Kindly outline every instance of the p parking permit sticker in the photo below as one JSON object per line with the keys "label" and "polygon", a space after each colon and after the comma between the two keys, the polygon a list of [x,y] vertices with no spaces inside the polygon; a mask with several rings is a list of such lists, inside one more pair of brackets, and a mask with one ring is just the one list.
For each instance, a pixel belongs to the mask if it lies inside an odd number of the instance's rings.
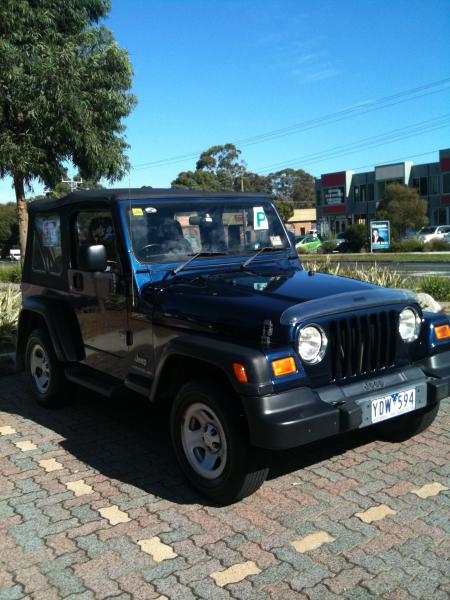
{"label": "p parking permit sticker", "polygon": [[253,228],[255,231],[262,230],[268,230],[269,228],[268,220],[263,207],[253,207]]}

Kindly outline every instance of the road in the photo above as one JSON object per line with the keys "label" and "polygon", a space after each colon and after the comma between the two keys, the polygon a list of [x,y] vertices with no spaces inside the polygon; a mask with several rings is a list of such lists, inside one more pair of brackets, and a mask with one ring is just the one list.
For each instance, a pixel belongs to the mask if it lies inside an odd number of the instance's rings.
{"label": "road", "polygon": [[450,402],[444,401],[438,418],[427,432],[399,445],[378,441],[369,430],[276,454],[269,479],[255,495],[225,509],[209,505],[187,485],[173,458],[165,419],[151,411],[141,400],[109,401],[81,391],[70,405],[53,411],[35,406],[21,374],[0,378],[0,598],[29,598],[33,600],[131,598],[205,599],[312,600],[448,600],[450,591],[449,499],[450,427]]}

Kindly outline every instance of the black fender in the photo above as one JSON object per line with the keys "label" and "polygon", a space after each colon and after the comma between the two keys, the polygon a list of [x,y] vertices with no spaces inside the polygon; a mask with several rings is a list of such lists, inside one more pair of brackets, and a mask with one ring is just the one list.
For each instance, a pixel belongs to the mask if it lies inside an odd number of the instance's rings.
{"label": "black fender", "polygon": [[77,362],[86,358],[80,328],[73,309],[68,303],[61,299],[43,296],[28,296],[23,299],[18,326],[17,361],[21,364],[31,326],[33,328],[34,320],[37,315],[45,323],[58,359],[63,362]]}
{"label": "black fender", "polygon": [[[255,396],[273,393],[273,388],[267,359],[260,350],[206,337],[185,335],[175,338],[165,345],[157,366],[150,396],[151,401],[155,400],[164,371],[170,367],[170,360],[174,357],[184,357],[203,362],[218,368],[226,375],[236,393],[243,395]],[[248,383],[242,383],[237,380],[233,370],[233,363],[239,363],[245,366],[248,379]]]}

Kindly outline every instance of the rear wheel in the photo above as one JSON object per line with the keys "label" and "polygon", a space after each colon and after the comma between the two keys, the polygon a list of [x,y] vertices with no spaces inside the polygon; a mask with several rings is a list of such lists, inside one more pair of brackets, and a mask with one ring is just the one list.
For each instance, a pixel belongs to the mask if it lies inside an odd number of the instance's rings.
{"label": "rear wheel", "polygon": [[439,407],[439,401],[437,404],[397,418],[375,426],[376,432],[379,438],[386,441],[395,442],[402,442],[424,431],[432,424],[438,413]]}
{"label": "rear wheel", "polygon": [[53,407],[64,404],[67,383],[65,379],[62,365],[58,361],[50,338],[46,330],[42,329],[36,329],[28,337],[25,356],[25,368],[29,383],[36,399],[39,404],[46,407]]}
{"label": "rear wheel", "polygon": [[193,381],[182,386],[175,400],[171,416],[171,435],[176,456],[183,471],[192,484],[203,494],[220,504],[231,504],[251,494],[261,486],[267,476],[269,456],[268,452],[251,446],[248,441],[242,417],[234,399],[219,386],[211,382]]}

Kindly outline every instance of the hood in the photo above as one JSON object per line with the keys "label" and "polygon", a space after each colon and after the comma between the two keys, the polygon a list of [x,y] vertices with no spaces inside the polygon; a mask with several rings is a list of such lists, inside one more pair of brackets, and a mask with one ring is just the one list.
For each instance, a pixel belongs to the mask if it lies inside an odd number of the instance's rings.
{"label": "hood", "polygon": [[142,302],[153,307],[153,321],[155,325],[159,323],[179,328],[185,328],[238,339],[245,338],[254,342],[259,342],[262,335],[265,321],[271,321],[273,328],[272,342],[284,343],[289,341],[293,323],[281,321],[282,314],[289,309],[305,303],[314,304],[318,311],[329,312],[331,297],[345,293],[349,294],[381,288],[352,279],[316,273],[312,275],[305,271],[296,269],[289,271],[279,271],[255,272],[245,271],[179,276],[159,284],[157,289],[150,286],[144,286],[141,293]]}

